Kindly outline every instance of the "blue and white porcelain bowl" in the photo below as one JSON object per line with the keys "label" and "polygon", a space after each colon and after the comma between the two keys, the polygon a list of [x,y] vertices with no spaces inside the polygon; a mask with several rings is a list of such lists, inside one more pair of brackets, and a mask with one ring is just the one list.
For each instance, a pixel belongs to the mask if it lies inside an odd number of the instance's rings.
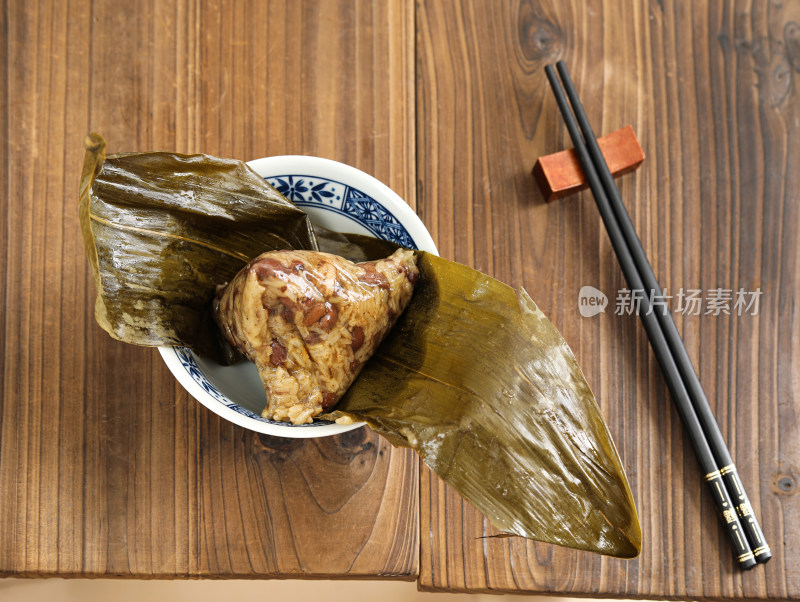
{"label": "blue and white porcelain bowl", "polygon": [[[336,231],[363,234],[393,241],[403,246],[438,254],[432,238],[413,210],[394,192],[376,179],[353,167],[323,158],[304,156],[277,156],[253,160],[247,164],[286,197],[307,212],[314,223]],[[186,390],[203,405],[226,420],[253,431],[281,437],[304,438],[329,436],[359,428],[365,423],[342,425],[320,421],[305,425],[294,425],[262,418],[260,414],[266,403],[265,393],[254,365],[246,361],[230,366],[223,366],[197,355],[183,347],[161,347],[159,351],[169,369]]]}

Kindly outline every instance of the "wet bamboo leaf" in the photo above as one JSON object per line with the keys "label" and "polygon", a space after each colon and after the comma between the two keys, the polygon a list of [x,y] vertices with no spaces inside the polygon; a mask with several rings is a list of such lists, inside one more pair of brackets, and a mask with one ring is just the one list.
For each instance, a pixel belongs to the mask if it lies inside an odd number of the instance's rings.
{"label": "wet bamboo leaf", "polygon": [[414,448],[431,469],[474,505],[501,531],[560,545],[628,558],[638,555],[642,538],[633,499],[620,460],[594,397],[574,357],[562,337],[522,289],[518,297],[511,288],[479,272],[423,252],[419,256],[420,279],[409,306],[338,406],[332,417],[344,415],[364,421],[394,444]]}
{"label": "wet bamboo leaf", "polygon": [[199,352],[222,360],[223,348],[210,319],[210,308],[216,285],[226,282],[253,257],[268,250],[299,248],[317,249],[308,217],[241,162],[202,155],[189,156],[162,152],[130,153],[105,156],[105,139],[94,133],[87,140],[80,195],[80,219],[86,251],[98,291],[95,309],[96,320],[113,338],[139,345],[185,344]]}
{"label": "wet bamboo leaf", "polygon": [[367,261],[375,261],[389,256],[400,247],[396,243],[361,234],[345,233],[337,232],[312,224],[319,246],[320,251],[340,256],[356,263]]}

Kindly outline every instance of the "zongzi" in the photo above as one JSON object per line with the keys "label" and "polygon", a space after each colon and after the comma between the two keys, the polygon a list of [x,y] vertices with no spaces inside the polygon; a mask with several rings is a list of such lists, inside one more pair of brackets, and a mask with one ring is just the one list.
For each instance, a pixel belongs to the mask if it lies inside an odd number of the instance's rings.
{"label": "zongzi", "polygon": [[356,264],[335,255],[312,251],[281,251],[264,253],[254,259],[234,277],[227,286],[220,286],[215,302],[214,314],[227,340],[255,364],[267,395],[267,405],[261,415],[266,418],[300,424],[312,422],[313,418],[333,406],[348,388],[410,300],[418,275],[414,252],[399,248],[387,259]]}

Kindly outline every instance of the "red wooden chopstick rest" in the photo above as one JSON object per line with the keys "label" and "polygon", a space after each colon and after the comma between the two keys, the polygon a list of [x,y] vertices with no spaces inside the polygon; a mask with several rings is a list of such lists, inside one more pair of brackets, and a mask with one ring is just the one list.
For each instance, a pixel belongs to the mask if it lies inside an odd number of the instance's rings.
{"label": "red wooden chopstick rest", "polygon": [[[533,174],[546,201],[550,202],[588,188],[588,183],[585,178],[577,155],[574,148],[540,157],[533,168]],[[635,170],[644,160],[645,156],[632,127],[629,125],[598,139],[599,146],[611,172],[615,178]]]}

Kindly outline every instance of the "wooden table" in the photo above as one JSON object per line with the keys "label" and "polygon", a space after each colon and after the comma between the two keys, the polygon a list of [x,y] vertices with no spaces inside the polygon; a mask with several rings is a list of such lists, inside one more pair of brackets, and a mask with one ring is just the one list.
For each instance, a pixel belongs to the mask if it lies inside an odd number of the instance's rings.
{"label": "wooden table", "polygon": [[[629,1],[275,1],[5,2],[2,8],[1,180],[6,199],[0,212],[0,289],[3,293],[0,423],[0,574],[20,576],[224,577],[313,577],[417,579],[423,589],[659,598],[800,599],[800,245],[800,3]],[[571,344],[600,402],[623,459],[641,517],[645,547],[637,561],[621,561],[521,540],[480,538],[494,532],[478,513],[405,450],[396,450],[366,429],[323,440],[282,440],[259,436],[222,421],[188,397],[153,351],[114,342],[93,323],[93,290],[77,224],[77,193],[84,135],[94,129],[108,138],[110,151],[170,150],[247,159],[289,153],[321,155],[351,164],[382,179],[416,208],[444,255],[527,289]],[[706,302],[719,291],[762,291],[757,313],[674,312],[774,553],[773,561],[746,574],[737,570],[642,328],[635,316],[614,313],[624,280],[588,193],[545,206],[529,173],[536,157],[570,147],[542,68],[565,58],[598,133],[632,124],[648,157],[642,168],[620,181],[622,194],[662,285],[675,295],[697,288]],[[578,313],[578,290],[586,284],[602,290],[610,300],[605,312],[587,319]]]}

